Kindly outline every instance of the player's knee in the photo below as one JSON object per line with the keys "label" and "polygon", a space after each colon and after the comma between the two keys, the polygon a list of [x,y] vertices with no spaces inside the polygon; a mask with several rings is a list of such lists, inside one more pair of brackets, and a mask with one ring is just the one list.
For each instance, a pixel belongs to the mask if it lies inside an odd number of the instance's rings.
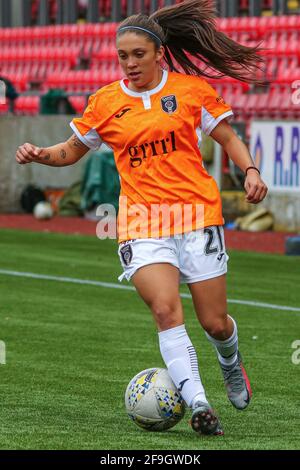
{"label": "player's knee", "polygon": [[212,337],[216,339],[223,340],[227,339],[228,335],[227,330],[228,330],[227,325],[227,321],[226,319],[222,320],[218,319],[219,320],[212,321],[203,326],[206,332]]}
{"label": "player's knee", "polygon": [[171,304],[163,302],[154,302],[151,306],[151,310],[155,319],[157,325],[160,330],[164,330],[172,328],[177,326],[182,323],[181,317],[176,310]]}

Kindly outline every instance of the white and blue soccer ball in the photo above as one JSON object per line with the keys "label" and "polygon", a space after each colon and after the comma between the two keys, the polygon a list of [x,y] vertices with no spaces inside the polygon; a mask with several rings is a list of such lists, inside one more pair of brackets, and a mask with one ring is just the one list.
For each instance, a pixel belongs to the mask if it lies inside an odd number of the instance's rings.
{"label": "white and blue soccer ball", "polygon": [[54,213],[51,205],[50,202],[46,201],[39,201],[34,207],[33,211],[34,217],[41,220],[45,219],[49,219],[53,217]]}
{"label": "white and blue soccer ball", "polygon": [[125,394],[125,404],[128,415],[139,427],[151,431],[162,431],[170,428],[174,426],[183,418],[185,411],[185,405],[184,401],[166,369],[160,368],[151,368],[140,372],[131,380],[127,387]]}

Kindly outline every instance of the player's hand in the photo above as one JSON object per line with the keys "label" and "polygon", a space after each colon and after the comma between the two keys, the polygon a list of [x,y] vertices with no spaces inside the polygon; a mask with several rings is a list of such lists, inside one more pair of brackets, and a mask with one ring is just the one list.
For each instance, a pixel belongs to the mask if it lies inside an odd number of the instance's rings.
{"label": "player's hand", "polygon": [[43,149],[29,143],[25,143],[19,147],[16,153],[16,159],[17,163],[22,164],[30,163],[36,161],[43,150]]}
{"label": "player's hand", "polygon": [[266,185],[261,178],[259,174],[256,170],[252,170],[248,170],[248,171],[244,186],[246,193],[246,201],[253,204],[257,204],[262,201],[265,197],[268,191],[268,189]]}

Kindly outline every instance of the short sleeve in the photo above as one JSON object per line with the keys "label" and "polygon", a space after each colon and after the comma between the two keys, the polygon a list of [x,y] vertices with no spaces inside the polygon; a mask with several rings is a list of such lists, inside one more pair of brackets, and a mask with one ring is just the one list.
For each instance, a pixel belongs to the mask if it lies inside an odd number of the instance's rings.
{"label": "short sleeve", "polygon": [[99,120],[97,117],[97,113],[95,109],[96,95],[92,95],[89,99],[87,108],[86,108],[82,117],[73,119],[70,123],[70,126],[80,141],[88,147],[93,150],[98,150],[102,143],[101,137],[97,131],[97,128]]}
{"label": "short sleeve", "polygon": [[203,83],[201,88],[202,94],[201,126],[202,130],[205,134],[209,135],[222,120],[234,114],[231,108],[218,93],[218,92],[205,81],[203,79]]}

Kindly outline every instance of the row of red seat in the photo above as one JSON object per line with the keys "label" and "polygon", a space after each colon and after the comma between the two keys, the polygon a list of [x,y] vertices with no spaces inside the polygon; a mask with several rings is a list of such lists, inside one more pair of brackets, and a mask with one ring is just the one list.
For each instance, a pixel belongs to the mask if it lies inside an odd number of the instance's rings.
{"label": "row of red seat", "polygon": [[249,119],[257,118],[300,119],[300,92],[297,93],[296,90],[289,86],[280,87],[274,84],[271,87],[268,93],[243,94],[234,96],[228,96],[224,95],[226,100],[231,103],[233,108],[236,119],[245,121],[249,121]]}
{"label": "row of red seat", "polygon": [[58,48],[34,47],[29,46],[25,47],[2,47],[0,50],[0,61],[3,63],[34,62],[60,62],[62,61],[70,67],[76,66],[80,53],[80,48],[76,47],[70,48]]}
{"label": "row of red seat", "polygon": [[49,74],[54,74],[58,76],[64,75],[64,74],[71,69],[63,62],[42,63],[38,63],[15,64],[7,64],[0,67],[0,74],[11,80],[18,91],[21,92],[27,91],[29,88],[29,84],[33,84],[35,88],[39,87],[41,82],[44,82]]}
{"label": "row of red seat", "polygon": [[106,38],[114,38],[116,33],[117,23],[88,23],[86,24],[68,24],[45,26],[28,27],[8,28],[0,28],[0,41],[4,43],[7,42],[11,44],[16,43],[30,43],[54,40],[62,40],[66,39],[71,40],[85,40],[88,38],[96,39],[97,38],[101,39]]}
{"label": "row of red seat", "polygon": [[[42,82],[43,89],[58,86],[69,89],[89,91],[90,84],[93,84],[91,91],[96,87],[103,86],[115,80],[120,79],[123,75],[121,69],[116,61],[107,61],[97,59],[93,59],[88,70],[74,70],[70,69],[70,65],[67,60],[37,61],[23,63],[16,61],[6,61],[5,65],[0,65],[0,74],[12,80],[18,90],[22,92],[28,89],[31,82],[38,86]],[[278,83],[292,83],[296,80],[300,79],[300,68],[297,57],[289,58],[285,57],[280,60],[270,61],[265,68],[257,76],[263,80]],[[238,81],[229,77],[224,77],[221,81],[217,80],[210,80],[215,87],[221,82],[229,85],[232,90],[239,89],[245,91],[249,91],[249,85]]]}
{"label": "row of red seat", "polygon": [[295,31],[299,33],[300,31],[300,15],[283,15],[279,16],[243,17],[221,18],[217,19],[218,28],[223,31],[228,33],[245,32],[257,32],[257,37],[263,37],[270,32],[276,32],[278,33]]}
{"label": "row of red seat", "polygon": [[[269,92],[248,94],[242,93],[238,90],[233,91],[225,87],[219,86],[218,91],[223,95],[227,102],[232,105],[236,119],[248,120],[255,117],[258,118],[300,118],[300,80],[298,85],[293,88],[289,86],[284,86],[272,85]],[[15,114],[24,114],[35,115],[39,113],[40,107],[40,96],[20,96],[15,102]],[[77,114],[82,114],[86,106],[87,102],[86,96],[70,96],[69,99]],[[0,114],[8,112],[8,104],[0,105]]]}
{"label": "row of red seat", "polygon": [[[24,62],[35,60],[69,60],[74,67],[79,57],[89,57],[104,60],[113,60],[117,59],[117,53],[115,43],[106,39],[98,43],[94,43],[90,41],[85,42],[84,46],[77,45],[61,47],[55,46],[48,47],[41,45],[12,46],[3,45],[0,50],[0,61],[22,61]],[[267,56],[300,56],[299,39],[293,37],[289,39],[283,37],[279,42],[275,37],[271,37],[262,43],[263,50],[262,55]],[[258,45],[255,41],[245,41],[245,46]]]}
{"label": "row of red seat", "polygon": [[[20,96],[15,100],[14,107],[14,113],[17,115],[38,115],[40,111],[40,96]],[[75,110],[76,114],[82,114],[87,104],[87,98],[84,96],[70,96],[69,100],[72,106]],[[6,114],[9,110],[9,103],[0,104],[0,114]]]}
{"label": "row of red seat", "polygon": [[108,67],[107,64],[103,64],[100,69],[94,70],[70,70],[61,75],[53,74],[49,74],[43,86],[44,91],[50,88],[63,88],[69,91],[73,91],[92,92],[103,86],[120,79],[123,76],[119,69],[112,65]]}
{"label": "row of red seat", "polygon": [[[42,89],[44,90],[55,87],[62,87],[72,91],[93,91],[98,88],[119,79],[123,76],[122,72],[119,67],[116,67],[114,63],[109,64],[105,63],[93,63],[91,69],[87,70],[71,70],[62,63],[55,63],[51,64],[37,64],[27,65],[24,69],[13,66],[1,67],[0,73],[8,78],[12,80],[19,92],[27,91],[29,82],[36,83],[43,82]],[[300,79],[300,67],[296,68],[286,67],[283,65],[280,70],[275,71],[275,68],[270,69],[269,74],[270,82],[281,84],[291,84]],[[220,83],[225,84],[232,91],[239,90],[246,93],[250,87],[248,84],[226,77],[221,80],[210,80],[213,86],[218,87]]]}
{"label": "row of red seat", "polygon": [[[88,23],[86,24],[69,24],[45,26],[10,28],[0,28],[0,39],[1,43],[19,44],[46,41],[56,40],[60,41],[65,39],[78,41],[90,38],[94,39],[99,38],[114,38],[119,23]],[[268,33],[273,33],[275,32],[279,34],[293,32],[300,34],[300,15],[292,15],[289,16],[251,17],[227,18],[221,18],[217,19],[217,25],[220,30],[230,34],[239,33],[243,34],[248,33],[252,34],[253,39],[264,39]]]}
{"label": "row of red seat", "polygon": [[281,80],[283,76],[287,70],[291,76],[294,72],[293,71],[297,70],[299,66],[299,61],[298,57],[294,56],[277,56],[275,57],[269,57],[264,66],[261,73],[258,73],[258,76],[262,79],[268,82],[272,82],[276,80]]}
{"label": "row of red seat", "polygon": [[283,38],[279,41],[273,37],[268,40],[263,42],[262,46],[264,49],[262,54],[265,56],[285,56],[289,55],[296,56],[300,56],[300,46],[299,48],[300,38]]}
{"label": "row of red seat", "polygon": [[[95,91],[100,87],[120,79],[123,75],[121,69],[113,65],[102,64],[99,68],[88,70],[67,71],[61,75],[55,74],[49,75],[44,85],[45,90],[52,87],[62,87],[69,91]],[[220,94],[225,93],[232,95],[244,95],[251,94],[251,88],[249,84],[241,82],[230,77],[224,77],[221,79],[207,79],[211,84],[220,91]],[[290,87],[298,81],[300,82],[300,67],[294,70],[288,68],[282,70],[282,74],[277,77],[273,82],[276,86]]]}

